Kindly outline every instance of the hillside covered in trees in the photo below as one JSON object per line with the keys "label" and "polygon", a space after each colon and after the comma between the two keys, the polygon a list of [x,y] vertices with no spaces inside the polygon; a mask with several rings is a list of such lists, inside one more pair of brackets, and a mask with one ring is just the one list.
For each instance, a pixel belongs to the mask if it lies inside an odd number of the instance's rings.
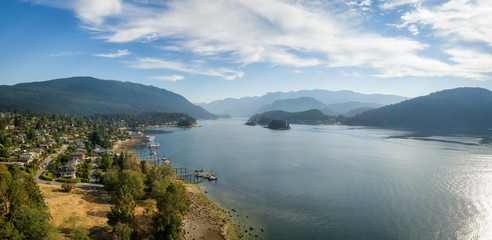
{"label": "hillside covered in trees", "polygon": [[201,107],[194,105],[182,96],[167,90],[135,83],[110,80],[103,80],[90,77],[71,77],[73,78],[57,79],[48,81],[17,84],[12,86],[0,86],[0,107],[18,108],[57,114],[65,114],[79,116],[85,116],[100,113],[123,114],[136,114],[155,111],[159,112],[180,113],[186,113],[196,118],[209,119],[217,117]]}
{"label": "hillside covered in trees", "polygon": [[348,119],[344,124],[353,125],[412,129],[425,130],[448,131],[465,131],[484,130],[492,128],[492,92],[486,89],[480,88],[457,88],[455,89],[445,90],[433,93],[426,96],[419,97],[365,112]]}
{"label": "hillside covered in trees", "polygon": [[290,124],[308,124],[312,125],[319,124],[334,124],[344,120],[345,118],[342,116],[330,116],[326,115],[316,108],[311,110],[300,112],[272,111],[266,112],[261,114],[257,114],[253,116],[248,120],[247,125],[261,125],[266,126],[273,120],[282,120]]}

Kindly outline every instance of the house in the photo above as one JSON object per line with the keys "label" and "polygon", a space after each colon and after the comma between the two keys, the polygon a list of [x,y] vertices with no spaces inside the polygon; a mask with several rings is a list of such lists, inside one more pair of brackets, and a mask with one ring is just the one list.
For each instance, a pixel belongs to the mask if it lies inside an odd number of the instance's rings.
{"label": "house", "polygon": [[55,176],[68,179],[76,179],[76,177],[77,167],[73,164],[71,164],[69,163],[58,168],[56,172]]}
{"label": "house", "polygon": [[80,162],[79,161],[83,159],[84,157],[84,153],[80,152],[76,151],[78,152],[74,152],[70,154],[70,158],[69,161],[76,165]]}
{"label": "house", "polygon": [[8,151],[10,155],[11,153],[11,155],[17,152],[21,151],[21,148],[17,147]]}
{"label": "house", "polygon": [[28,151],[28,152],[36,154],[36,157],[39,157],[40,156],[45,152],[44,149],[40,148],[35,148]]}
{"label": "house", "polygon": [[44,136],[40,135],[36,136],[36,141],[41,142],[45,141],[45,140]]}
{"label": "house", "polygon": [[94,151],[97,156],[99,156],[103,155],[106,151],[106,149],[105,149],[100,146],[96,144],[94,148]]}
{"label": "house", "polygon": [[52,146],[56,144],[56,140],[52,139],[48,139],[50,140],[47,140],[46,144],[49,144],[47,145]]}
{"label": "house", "polygon": [[17,165],[20,165],[22,168],[24,165],[24,163],[23,162],[13,161],[11,162],[0,162],[0,164],[3,164],[8,166],[9,165],[15,165],[13,164]]}
{"label": "house", "polygon": [[46,149],[50,148],[49,147],[49,145],[47,144],[41,144],[40,143],[39,148]]}
{"label": "house", "polygon": [[79,139],[75,140],[75,142],[76,146],[80,148],[84,148],[84,141],[82,139]]}
{"label": "house", "polygon": [[35,153],[30,152],[22,154],[19,158],[19,162],[24,162],[22,163],[28,164],[32,163],[37,156]]}

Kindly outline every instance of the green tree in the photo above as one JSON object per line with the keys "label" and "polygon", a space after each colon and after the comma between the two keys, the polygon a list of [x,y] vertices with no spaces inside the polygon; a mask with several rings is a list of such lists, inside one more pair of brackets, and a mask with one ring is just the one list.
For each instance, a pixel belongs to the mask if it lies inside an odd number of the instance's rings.
{"label": "green tree", "polygon": [[139,172],[128,170],[124,170],[121,174],[119,179],[121,188],[123,188],[123,186],[126,186],[131,194],[133,198],[137,200],[142,198],[144,194],[144,184],[142,176]]}
{"label": "green tree", "polygon": [[7,149],[3,147],[0,147],[0,159],[5,159],[9,157],[10,157],[10,155]]}
{"label": "green tree", "polygon": [[55,231],[48,221],[51,217],[46,206],[42,195],[34,179],[20,170],[19,166],[15,165],[7,170],[4,166],[0,166],[0,223],[0,236],[8,236],[7,239],[42,239],[57,234],[51,234]]}
{"label": "green tree", "polygon": [[101,159],[101,163],[100,167],[104,169],[108,169],[111,168],[112,164],[112,161],[108,153],[106,152],[105,152],[102,157]]}
{"label": "green tree", "polygon": [[158,212],[154,214],[153,218],[154,235],[155,239],[180,239],[182,230],[182,217],[189,209],[189,200],[186,194],[186,192],[183,186],[174,182],[170,182],[170,184],[166,187],[166,191],[159,191],[164,193],[159,196],[156,196]]}
{"label": "green tree", "polygon": [[131,228],[126,224],[120,222],[116,224],[113,229],[113,235],[116,240],[130,240],[131,238]]}
{"label": "green tree", "polygon": [[114,206],[111,207],[111,212],[109,212],[107,216],[108,218],[108,224],[114,227],[119,223],[128,224],[134,224],[135,216],[134,218],[136,204],[130,191],[128,187],[124,185],[118,192],[114,194]]}

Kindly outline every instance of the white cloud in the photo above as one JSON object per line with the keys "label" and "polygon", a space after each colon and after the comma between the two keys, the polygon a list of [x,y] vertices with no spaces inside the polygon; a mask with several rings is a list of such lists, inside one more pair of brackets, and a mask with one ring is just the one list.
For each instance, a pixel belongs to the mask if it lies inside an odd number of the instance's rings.
{"label": "white cloud", "polygon": [[170,81],[176,81],[184,79],[184,76],[178,75],[171,75],[169,76],[153,76],[152,78],[159,80]]}
{"label": "white cloud", "polygon": [[478,0],[474,1],[466,0],[452,0],[442,5],[436,6],[432,8],[418,8],[413,11],[406,13],[402,18],[405,24],[419,24],[423,26],[429,26],[438,36],[450,38],[455,40],[472,41],[476,41],[483,42],[492,47],[492,2],[489,0]]}
{"label": "white cloud", "polygon": [[389,10],[394,9],[401,6],[408,5],[415,5],[421,2],[421,0],[384,0],[382,4],[379,6],[383,9]]}
{"label": "white cloud", "polygon": [[300,70],[295,70],[291,73],[300,74],[304,72]]}
{"label": "white cloud", "polygon": [[77,17],[85,23],[90,24],[101,24],[104,20],[105,17],[112,16],[116,14],[121,13],[123,4],[121,0],[27,0],[37,4],[41,4],[59,8],[68,9],[74,10]]}
{"label": "white cloud", "polygon": [[101,24],[105,17],[120,13],[122,10],[122,0],[75,0],[73,4],[77,15],[80,19],[87,23],[92,24]]}
{"label": "white cloud", "polygon": [[[164,40],[172,42],[172,47],[164,47],[165,51],[179,51],[185,54],[197,55],[201,59],[245,65],[258,62],[273,65],[287,65],[301,68],[311,66],[371,68],[381,77],[430,76],[456,76],[477,79],[483,79],[489,70],[468,64],[452,63],[422,55],[423,51],[427,50],[432,46],[409,38],[384,36],[361,29],[360,21],[354,18],[350,10],[345,11],[324,7],[324,3],[317,1],[289,0],[182,0],[156,1],[128,1],[108,0],[100,3],[96,0],[78,0],[68,6],[61,1],[55,0],[59,7],[72,8],[86,25],[86,29],[91,29],[100,38],[109,42],[122,43],[139,41],[150,42],[157,40]],[[428,24],[437,34],[463,40],[482,41],[492,46],[492,5],[489,0],[452,0],[445,4],[429,9],[420,8],[420,0],[386,0],[378,6],[388,11],[406,5],[419,6],[414,11],[405,14],[399,27],[405,27],[416,36]],[[225,68],[205,69],[187,64],[152,58],[140,58],[129,66],[144,69],[166,69],[189,73],[233,79],[242,77],[245,73]],[[369,0],[353,0],[347,4],[359,7],[370,7],[373,3]],[[32,0],[40,3],[48,0]]]}
{"label": "white cloud", "polygon": [[69,51],[65,52],[62,52],[48,55],[51,57],[69,56],[84,54],[85,53],[78,52],[74,52]]}
{"label": "white cloud", "polygon": [[162,69],[173,70],[182,72],[195,74],[202,75],[219,77],[223,78],[227,80],[233,80],[237,78],[241,78],[244,74],[244,72],[232,70],[227,68],[207,69],[203,69],[198,66],[191,66],[185,63],[173,61],[169,61],[160,59],[152,58],[137,58],[137,62],[130,63],[130,67],[134,68],[143,69]]}
{"label": "white cloud", "polygon": [[132,53],[127,50],[128,49],[125,49],[121,50],[117,50],[117,52],[115,53],[109,53],[93,54],[93,56],[103,57],[108,58],[115,58],[129,55]]}
{"label": "white cloud", "polygon": [[414,35],[416,36],[417,35],[420,33],[418,27],[414,24],[410,24],[412,25],[409,25],[407,29]]}

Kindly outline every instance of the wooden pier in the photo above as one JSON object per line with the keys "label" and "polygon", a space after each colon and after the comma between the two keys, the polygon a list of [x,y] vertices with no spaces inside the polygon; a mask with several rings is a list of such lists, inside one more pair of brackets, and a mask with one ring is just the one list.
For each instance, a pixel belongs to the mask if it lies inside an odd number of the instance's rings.
{"label": "wooden pier", "polygon": [[218,174],[215,173],[214,174],[212,170],[210,173],[206,172],[203,172],[203,169],[197,169],[193,172],[189,173],[187,171],[188,167],[175,167],[174,170],[175,170],[176,178],[179,179],[184,180],[190,183],[199,183],[205,181],[203,180],[215,181],[213,180],[218,180]]}

